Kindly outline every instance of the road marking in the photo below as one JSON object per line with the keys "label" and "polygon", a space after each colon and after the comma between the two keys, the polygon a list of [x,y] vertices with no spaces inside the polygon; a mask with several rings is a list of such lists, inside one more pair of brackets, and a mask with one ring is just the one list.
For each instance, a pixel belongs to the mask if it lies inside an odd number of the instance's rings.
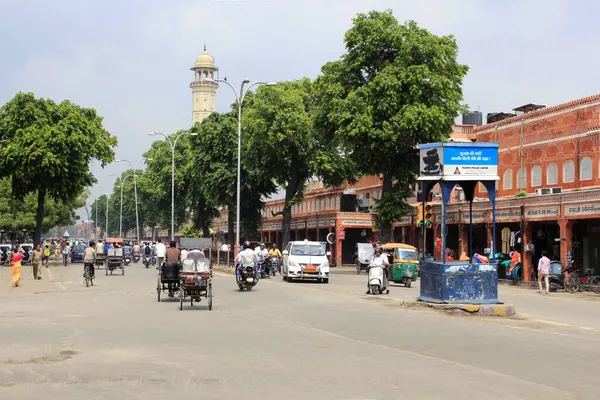
{"label": "road marking", "polygon": [[66,291],[66,287],[63,283],[59,281],[55,281],[55,280],[51,272],[51,270],[49,267],[47,270],[50,281],[52,281],[58,285],[63,291]]}

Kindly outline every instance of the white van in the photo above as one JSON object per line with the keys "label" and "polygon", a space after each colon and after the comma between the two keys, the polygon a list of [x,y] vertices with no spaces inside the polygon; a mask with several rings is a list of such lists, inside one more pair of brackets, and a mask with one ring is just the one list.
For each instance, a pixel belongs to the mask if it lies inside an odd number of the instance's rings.
{"label": "white van", "polygon": [[327,283],[329,282],[329,266],[328,257],[330,253],[326,251],[320,242],[304,240],[305,241],[295,241],[289,242],[283,252],[282,273],[283,280],[291,281],[294,279],[309,279]]}

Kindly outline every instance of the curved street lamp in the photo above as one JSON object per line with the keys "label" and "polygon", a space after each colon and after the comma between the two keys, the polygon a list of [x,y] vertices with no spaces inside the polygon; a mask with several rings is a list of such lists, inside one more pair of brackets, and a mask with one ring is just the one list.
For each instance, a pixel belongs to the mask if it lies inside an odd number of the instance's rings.
{"label": "curved street lamp", "polygon": [[172,171],[172,187],[171,218],[171,240],[174,241],[175,239],[174,214],[174,198],[175,176],[175,147],[178,139],[184,135],[197,136],[197,133],[183,132],[177,136],[173,142],[167,135],[159,132],[153,132],[148,134],[152,136],[159,135],[163,136],[169,143],[171,149],[172,155],[172,163],[171,167]]}
{"label": "curved street lamp", "polygon": [[[241,180],[241,129],[242,105],[247,92],[253,87],[259,85],[274,86],[278,83],[274,82],[258,81],[250,84],[250,80],[246,78],[242,82],[238,93],[233,85],[225,79],[215,79],[217,80],[207,79],[209,81],[223,83],[227,84],[233,91],[238,105],[238,132],[237,155],[237,176],[236,211],[236,237],[234,245],[235,253],[238,254],[240,243],[240,233],[241,229],[240,222],[240,208],[241,196],[240,192]],[[244,90],[245,84],[249,84],[249,86]]]}
{"label": "curved street lamp", "polygon": [[133,177],[133,174],[129,174],[123,178],[122,179],[120,175],[112,173],[109,173],[110,176],[114,176],[118,178],[120,182],[121,193],[120,196],[120,215],[119,230],[119,234],[121,238],[123,237],[122,232],[122,226],[123,206],[123,194],[124,182],[127,178],[132,177]]}
{"label": "curved street lamp", "polygon": [[136,211],[136,231],[137,243],[140,243],[139,224],[138,204],[137,191],[137,179],[136,181],[137,176],[136,171],[139,163],[143,161],[152,160],[152,158],[142,158],[136,162],[135,166],[128,160],[122,159],[124,160],[115,160],[115,162],[124,162],[129,164],[133,170],[134,186],[135,207]]}

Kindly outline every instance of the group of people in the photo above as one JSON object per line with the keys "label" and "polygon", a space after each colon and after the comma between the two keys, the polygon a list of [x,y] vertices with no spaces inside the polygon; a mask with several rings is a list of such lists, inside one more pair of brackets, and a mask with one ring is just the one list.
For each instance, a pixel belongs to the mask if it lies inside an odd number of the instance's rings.
{"label": "group of people", "polygon": [[[254,249],[251,248],[250,242],[246,241],[243,246],[243,250],[239,252],[239,253],[235,261],[237,265],[237,268],[241,268],[250,266],[254,267],[261,261],[265,262],[273,257],[278,257],[279,260],[282,256],[281,253],[277,247],[276,243],[272,243],[271,249],[267,250],[265,243],[261,243]],[[270,279],[270,275],[266,277]]]}

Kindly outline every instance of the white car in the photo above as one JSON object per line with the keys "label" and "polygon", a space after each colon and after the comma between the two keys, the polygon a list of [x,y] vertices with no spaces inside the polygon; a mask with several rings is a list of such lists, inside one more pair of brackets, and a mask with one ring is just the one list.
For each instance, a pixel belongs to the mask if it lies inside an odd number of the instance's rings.
{"label": "white car", "polygon": [[291,281],[294,279],[308,279],[326,283],[329,283],[329,264],[328,257],[330,253],[326,251],[320,242],[306,241],[295,241],[289,242],[283,252],[282,271],[283,280]]}

